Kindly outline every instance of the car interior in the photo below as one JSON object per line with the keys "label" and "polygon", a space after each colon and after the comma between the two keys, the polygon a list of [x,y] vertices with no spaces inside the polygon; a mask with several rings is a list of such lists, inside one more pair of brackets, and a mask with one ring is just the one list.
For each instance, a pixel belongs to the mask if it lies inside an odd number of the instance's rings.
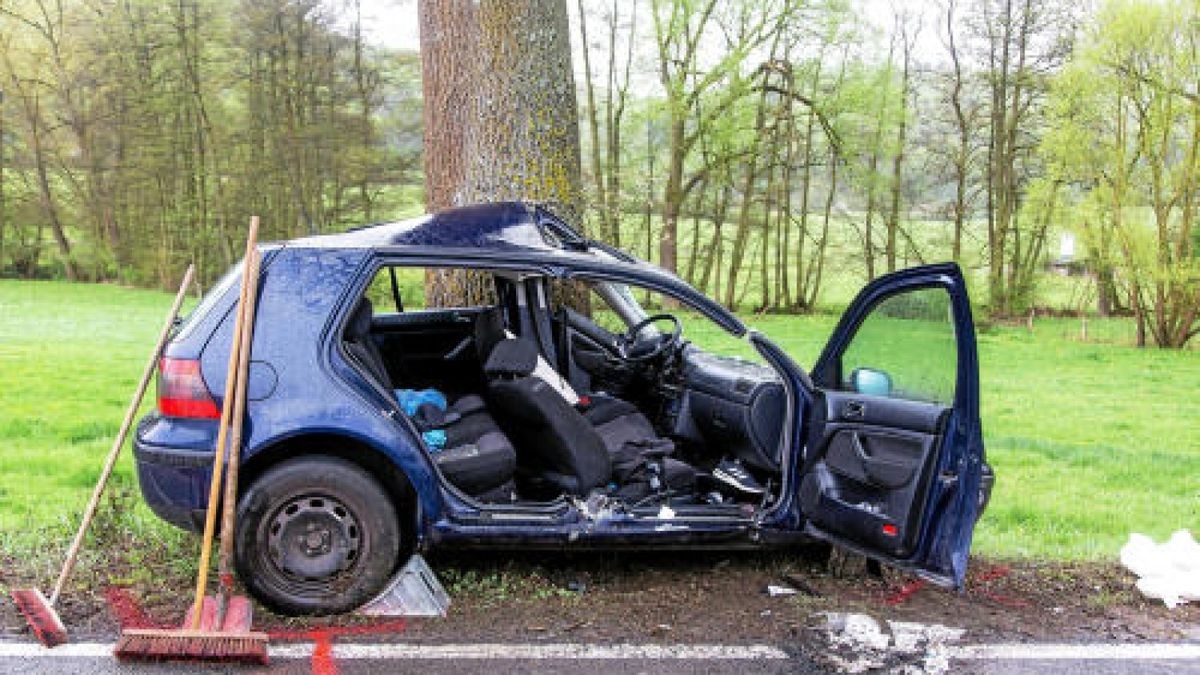
{"label": "car interior", "polygon": [[[787,409],[787,396],[776,372],[762,363],[704,351],[686,339],[683,318],[694,324],[708,320],[682,311],[648,314],[627,286],[606,281],[553,282],[539,275],[493,271],[494,290],[479,306],[423,310],[423,299],[401,297],[421,294],[421,270],[385,266],[356,305],[343,333],[344,350],[364,375],[395,396],[399,408],[411,418],[447,483],[480,504],[513,505],[544,503],[564,498],[585,501],[600,498],[629,509],[713,509],[746,516],[775,500],[780,489],[781,433]],[[397,271],[411,282],[397,283]]]}

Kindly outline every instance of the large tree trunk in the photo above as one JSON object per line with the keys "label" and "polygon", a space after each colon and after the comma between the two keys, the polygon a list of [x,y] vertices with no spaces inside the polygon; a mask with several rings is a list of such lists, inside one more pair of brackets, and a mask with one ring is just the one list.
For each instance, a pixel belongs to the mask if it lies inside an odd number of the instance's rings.
{"label": "large tree trunk", "polygon": [[[464,147],[476,114],[476,63],[473,55],[477,53],[479,35],[475,3],[455,0],[422,0],[419,4],[423,96],[425,200],[428,212],[435,212],[467,203],[463,198],[466,176],[467,154]],[[426,303],[431,307],[479,304],[493,295],[489,279],[484,275],[458,270],[428,269],[425,276]]]}
{"label": "large tree trunk", "polygon": [[452,0],[422,0],[418,5],[420,26],[423,100],[425,197],[426,207],[431,213],[462,203],[458,198],[464,184],[466,159],[463,145],[475,113],[475,68],[474,55],[477,51],[478,32],[475,3]]}
{"label": "large tree trunk", "polygon": [[[580,149],[566,0],[483,0],[477,4],[455,0],[424,0],[420,3],[426,127],[425,153],[427,204],[431,211],[459,204],[517,200],[539,202],[578,228],[581,211]],[[479,277],[437,273],[428,275],[426,295],[430,305],[473,304],[489,294]]]}
{"label": "large tree trunk", "polygon": [[463,56],[479,60],[480,69],[476,83],[479,100],[476,118],[470,127],[466,146],[468,163],[463,193],[471,201],[526,200],[541,203],[577,227],[581,208],[580,144],[566,0],[482,0],[478,6],[479,52]]}
{"label": "large tree trunk", "polygon": [[[473,202],[523,200],[541,204],[582,231],[582,187],[580,139],[566,0],[481,0],[478,11],[480,68],[477,84],[479,103],[475,123],[471,126],[466,147],[468,155],[464,193]],[[566,284],[556,288],[556,299],[586,313],[589,309],[585,287]]]}

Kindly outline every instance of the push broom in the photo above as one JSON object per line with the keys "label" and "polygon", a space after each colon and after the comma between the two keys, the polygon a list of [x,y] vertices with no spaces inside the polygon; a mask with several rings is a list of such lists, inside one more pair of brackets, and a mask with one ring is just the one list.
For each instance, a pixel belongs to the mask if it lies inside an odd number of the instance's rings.
{"label": "push broom", "polygon": [[[118,659],[215,661],[266,665],[268,661],[266,633],[251,631],[251,605],[246,597],[232,595],[233,575],[232,564],[238,477],[247,386],[247,377],[261,260],[256,248],[259,220],[256,216],[251,220],[240,295],[235,321],[219,430],[214,459],[194,600],[183,627],[175,630],[124,629],[113,651]],[[218,505],[222,511],[222,530],[217,598],[205,597]],[[219,500],[223,468],[227,463],[224,498]]]}
{"label": "push broom", "polygon": [[127,409],[124,419],[115,438],[85,511],[78,529],[72,541],[52,592],[48,599],[36,588],[14,589],[11,593],[14,604],[24,616],[39,641],[47,647],[53,647],[66,642],[68,638],[66,630],[55,608],[67,582],[73,571],[87,531],[96,513],[100,499],[109,479],[146,390],[194,276],[194,266],[189,265],[136,390]]}

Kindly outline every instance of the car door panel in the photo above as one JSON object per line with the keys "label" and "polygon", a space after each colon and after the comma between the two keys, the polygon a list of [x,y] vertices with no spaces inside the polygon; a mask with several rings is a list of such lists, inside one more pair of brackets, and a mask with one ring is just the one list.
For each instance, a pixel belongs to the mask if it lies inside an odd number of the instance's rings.
{"label": "car door panel", "polygon": [[802,505],[814,525],[835,530],[845,530],[848,538],[880,549],[890,556],[904,557],[914,549],[925,502],[923,498],[931,465],[939,448],[939,430],[949,411],[943,406],[843,392],[827,391],[817,398],[825,405],[814,406],[813,427],[817,436],[812,443],[811,466],[801,486]]}
{"label": "car door panel", "polygon": [[[973,324],[964,281],[957,265],[945,264],[910,269],[876,279],[864,289],[847,310],[812,372],[814,388],[798,491],[808,533],[949,585],[961,586],[965,577],[967,554],[980,502],[978,498],[984,463],[978,408],[978,368]],[[854,373],[872,371],[874,386],[886,381],[883,393],[858,384]]]}
{"label": "car door panel", "polygon": [[373,322],[372,331],[396,386],[402,388],[417,388],[431,386],[452,393],[458,393],[466,385],[475,385],[482,376],[476,353],[472,343],[475,318],[480,308],[454,308],[415,311],[378,315]]}
{"label": "car door panel", "polygon": [[923,434],[888,430],[883,431],[862,425],[835,425],[831,430],[824,460],[834,473],[854,481],[887,490],[901,489],[909,484],[934,447],[935,437]]}

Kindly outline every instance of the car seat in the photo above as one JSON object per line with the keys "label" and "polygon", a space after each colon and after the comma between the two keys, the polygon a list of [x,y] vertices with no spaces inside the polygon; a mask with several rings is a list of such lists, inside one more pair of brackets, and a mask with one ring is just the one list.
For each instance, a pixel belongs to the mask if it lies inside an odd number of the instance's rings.
{"label": "car seat", "polygon": [[[445,433],[445,444],[433,454],[434,460],[445,477],[462,491],[482,501],[491,502],[513,501],[515,494],[514,474],[516,455],[512,444],[486,409],[483,400],[477,395],[469,394],[458,399],[433,420],[414,420],[421,431],[439,429]],[[388,373],[382,354],[370,333],[373,319],[373,305],[364,296],[355,307],[345,332],[345,348],[366,372],[390,392],[394,386]],[[492,308],[490,318],[477,322],[476,336],[487,335],[488,326],[501,321],[498,310]],[[503,324],[499,324],[499,339],[503,339]]]}
{"label": "car seat", "polygon": [[371,336],[371,331],[373,316],[373,307],[368,298],[364,297],[359,300],[352,314],[345,332],[344,341],[346,349],[357,362],[389,392],[394,388],[380,349]]}
{"label": "car seat", "polygon": [[665,495],[688,497],[694,492],[697,472],[691,465],[670,456],[676,449],[672,441],[659,435],[648,418],[633,404],[618,398],[603,394],[588,396],[582,407],[582,415],[593,427],[604,443],[613,467],[613,479],[618,485],[617,495],[635,504],[651,497]]}
{"label": "car seat", "polygon": [[477,395],[469,394],[460,398],[446,409],[445,423],[441,427],[445,433],[445,449],[433,453],[434,460],[445,477],[464,492],[484,502],[510,502],[514,500],[516,487],[513,479],[516,466],[516,449],[487,410],[483,399]]}
{"label": "car seat", "polygon": [[475,317],[473,338],[477,355],[481,366],[486,362],[496,344],[507,339],[502,312],[499,306],[490,306],[478,313]]}
{"label": "car seat", "polygon": [[487,400],[496,414],[500,426],[513,440],[517,449],[517,483],[522,495],[537,499],[551,499],[563,494],[585,496],[593,489],[608,484],[612,471],[611,462],[603,440],[589,422],[552,387],[540,378],[531,376],[537,365],[537,348],[530,342],[518,339],[506,339],[495,344],[483,368],[490,379],[487,390]]}

